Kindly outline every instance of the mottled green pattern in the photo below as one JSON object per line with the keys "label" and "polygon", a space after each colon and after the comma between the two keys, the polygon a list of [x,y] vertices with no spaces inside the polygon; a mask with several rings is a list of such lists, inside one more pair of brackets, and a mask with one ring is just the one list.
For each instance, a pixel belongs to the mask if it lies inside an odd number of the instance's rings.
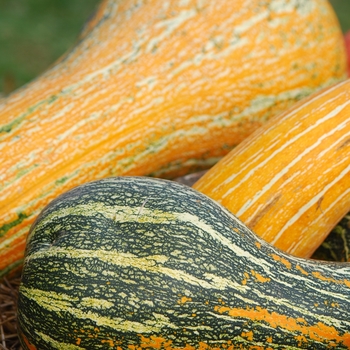
{"label": "mottled green pattern", "polygon": [[0,227],[0,237],[4,235],[13,227],[20,224],[22,221],[28,217],[27,215],[23,213],[19,213],[17,219],[9,223],[5,224],[1,226]]}
{"label": "mottled green pattern", "polygon": [[335,349],[346,349],[350,344],[350,266],[346,263],[318,263],[293,257],[279,251],[262,241],[228,211],[207,197],[188,187],[171,181],[137,177],[121,177],[102,180],[80,186],[54,200],[42,213],[33,226],[29,237],[18,306],[19,326],[24,336],[40,350],[51,349],[76,349],[126,349],[133,345],[145,348],[174,349],[193,349],[202,346],[233,349],[237,348],[252,349],[256,346],[268,346],[272,349],[328,349],[333,344]]}
{"label": "mottled green pattern", "polygon": [[347,261],[350,262],[350,211],[338,224],[331,232],[320,247],[316,250],[312,257],[312,258],[317,259],[329,261],[339,261],[343,262]]}

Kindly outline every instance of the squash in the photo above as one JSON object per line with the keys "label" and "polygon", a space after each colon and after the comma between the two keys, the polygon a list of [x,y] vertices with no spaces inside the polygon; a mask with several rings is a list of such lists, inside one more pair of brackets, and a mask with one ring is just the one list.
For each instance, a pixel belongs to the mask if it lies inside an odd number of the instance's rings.
{"label": "squash", "polygon": [[[330,261],[346,262],[350,262],[350,212],[341,219],[341,220],[332,230],[330,233],[322,243],[312,255],[311,259]],[[193,186],[207,171],[201,171],[176,178],[173,180],[188,186]]]}
{"label": "squash", "polygon": [[350,211],[336,226],[326,238],[325,240],[312,256],[313,259],[332,261],[339,261],[346,262],[344,261],[350,262]]}
{"label": "squash", "polygon": [[[344,261],[350,262],[350,212],[341,219],[341,220],[332,230],[330,233],[322,243],[312,255],[311,259],[330,261],[346,262]],[[188,186],[193,186],[207,171],[201,171],[176,178],[173,180]]]}
{"label": "squash", "polygon": [[96,14],[86,26],[75,47],[46,72],[30,84],[14,93],[0,103],[0,144],[1,160],[0,187],[0,277],[19,266],[22,261],[26,236],[33,221],[43,207],[59,194],[81,183],[113,175],[148,175],[170,178],[203,168],[208,168],[268,119],[314,91],[346,77],[346,58],[343,38],[338,21],[327,0],[310,0],[306,2],[273,0],[201,1],[192,0],[166,1],[107,0],[102,2]]}
{"label": "squash", "polygon": [[345,216],[350,209],[350,79],[315,94],[295,105],[283,114],[273,118],[234,149],[195,183],[193,187],[219,202],[240,218],[244,223],[265,240],[288,253],[301,257],[309,257],[321,244],[334,226]]}
{"label": "squash", "polygon": [[347,63],[347,69],[348,77],[350,77],[350,30],[345,33],[344,34],[345,47],[346,51]]}
{"label": "squash", "polygon": [[350,348],[350,263],[324,263],[293,257],[270,245],[257,236],[229,211],[213,200],[191,188],[173,181],[143,177],[126,177],[109,178],[84,184],[73,189],[58,197],[45,208],[32,227],[29,233],[18,302],[18,323],[21,342],[24,349],[184,349],[346,349]]}

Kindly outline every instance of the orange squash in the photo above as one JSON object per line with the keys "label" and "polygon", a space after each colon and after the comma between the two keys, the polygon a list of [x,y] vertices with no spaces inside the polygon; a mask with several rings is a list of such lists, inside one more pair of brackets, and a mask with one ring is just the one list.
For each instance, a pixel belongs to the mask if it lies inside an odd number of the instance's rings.
{"label": "orange squash", "polygon": [[75,47],[44,74],[0,103],[0,147],[1,151],[0,196],[0,276],[19,265],[23,255],[24,243],[29,227],[42,208],[52,199],[61,193],[84,182],[113,175],[149,175],[167,177],[181,175],[199,168],[208,168],[272,116],[280,112],[310,93],[345,78],[346,61],[343,37],[336,16],[327,0],[310,0],[306,2],[245,0],[229,1],[163,1],[107,0],[102,3],[95,16],[87,25]]}
{"label": "orange squash", "polygon": [[277,247],[291,254],[302,257],[310,257],[332,229],[350,209],[350,79],[301,101],[284,114],[275,117],[241,143],[192,186],[219,202],[236,215],[260,236]]}
{"label": "orange squash", "polygon": [[344,34],[345,47],[346,49],[347,63],[347,70],[349,78],[350,76],[350,30]]}

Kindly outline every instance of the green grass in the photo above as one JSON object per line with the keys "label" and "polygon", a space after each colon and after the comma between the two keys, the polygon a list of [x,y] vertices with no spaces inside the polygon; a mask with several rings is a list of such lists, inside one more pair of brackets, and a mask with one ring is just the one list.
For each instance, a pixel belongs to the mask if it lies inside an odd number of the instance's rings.
{"label": "green grass", "polygon": [[[0,1],[0,93],[6,94],[28,82],[37,76],[42,72],[73,45],[83,25],[99,4],[100,0],[16,0]],[[338,16],[343,32],[350,30],[350,0],[330,0]]]}
{"label": "green grass", "polygon": [[350,30],[350,1],[348,0],[329,0],[332,5],[338,17],[343,32]]}
{"label": "green grass", "polygon": [[29,0],[23,1],[17,0],[0,1],[0,92],[7,93],[31,80],[43,71],[73,45],[84,24],[96,8],[100,0]]}

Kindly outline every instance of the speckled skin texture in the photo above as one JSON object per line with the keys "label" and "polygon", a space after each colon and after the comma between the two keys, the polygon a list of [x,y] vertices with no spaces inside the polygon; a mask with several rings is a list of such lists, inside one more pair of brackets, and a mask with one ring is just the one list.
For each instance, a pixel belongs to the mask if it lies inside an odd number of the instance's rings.
{"label": "speckled skin texture", "polygon": [[141,177],[118,177],[85,184],[57,198],[41,214],[33,226],[29,235],[21,285],[19,291],[18,316],[21,340],[25,349],[205,349],[347,349],[350,345],[350,265],[346,263],[324,263],[292,257],[265,243],[233,215],[217,203],[187,186],[170,181]]}

